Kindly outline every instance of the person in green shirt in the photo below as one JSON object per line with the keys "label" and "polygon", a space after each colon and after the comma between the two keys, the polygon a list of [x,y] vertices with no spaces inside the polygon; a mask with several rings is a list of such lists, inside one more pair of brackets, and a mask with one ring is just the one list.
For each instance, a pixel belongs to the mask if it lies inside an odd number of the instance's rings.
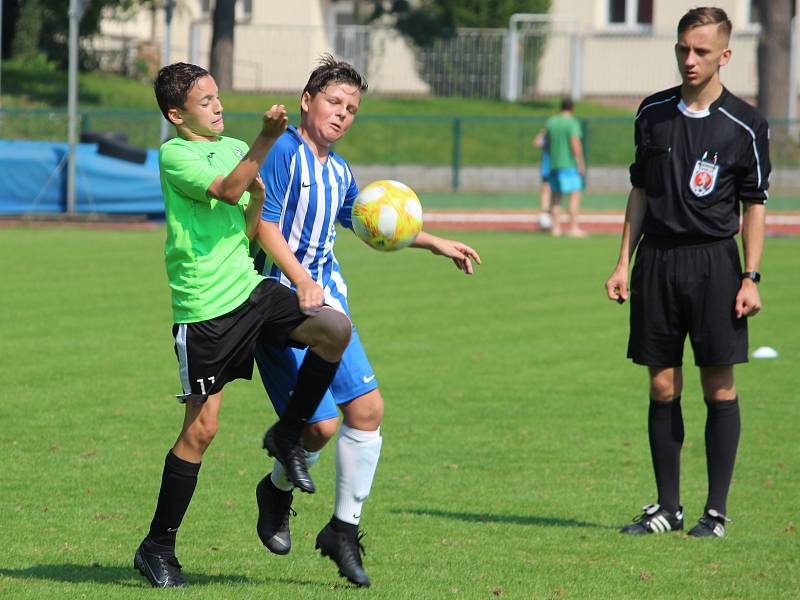
{"label": "person in green shirt", "polygon": [[175,555],[176,533],[193,495],[203,454],[216,434],[224,384],[238,378],[252,379],[255,342],[308,347],[289,406],[269,431],[265,441],[267,450],[285,466],[289,478],[302,490],[313,494],[315,487],[308,473],[300,435],[332,380],[350,337],[351,323],[345,315],[324,305],[303,312],[294,291],[257,273],[248,249],[259,224],[265,189],[257,173],[270,148],[287,126],[286,108],[275,104],[263,115],[261,129],[250,148],[244,142],[222,136],[224,128],[223,109],[214,79],[205,69],[184,62],[162,67],[153,86],[162,115],[175,127],[176,137],[163,144],[159,153],[159,167],[165,206],[167,237],[165,247],[167,274],[172,295],[175,347],[183,391],[177,396],[186,407],[180,435],[166,456],[156,510],[147,535],[135,553],[134,566],[154,587],[185,587],[180,564]]}
{"label": "person in green shirt", "polygon": [[569,98],[563,98],[560,113],[548,119],[545,125],[550,161],[550,169],[548,180],[552,197],[552,235],[558,236],[562,235],[560,202],[563,194],[569,194],[569,214],[570,226],[566,234],[573,237],[586,237],[586,232],[579,227],[577,220],[583,186],[583,179],[586,171],[585,166],[580,123],[573,115],[573,101]]}

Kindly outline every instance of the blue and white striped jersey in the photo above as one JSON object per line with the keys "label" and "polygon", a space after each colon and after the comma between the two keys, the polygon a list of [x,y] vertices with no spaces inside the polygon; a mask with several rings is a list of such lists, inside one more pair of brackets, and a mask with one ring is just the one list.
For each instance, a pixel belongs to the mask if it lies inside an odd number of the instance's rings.
{"label": "blue and white striped jersey", "polygon": [[[352,229],[351,211],[353,203],[359,191],[349,166],[344,159],[331,151],[324,164],[319,161],[293,125],[289,127],[274,144],[260,170],[266,190],[266,197],[262,213],[262,220],[278,223],[280,230],[297,259],[323,289],[326,303],[349,315],[346,298],[347,288],[333,250],[337,220],[345,227]],[[268,260],[263,269],[263,275],[277,280],[288,287],[294,286],[275,263]]]}

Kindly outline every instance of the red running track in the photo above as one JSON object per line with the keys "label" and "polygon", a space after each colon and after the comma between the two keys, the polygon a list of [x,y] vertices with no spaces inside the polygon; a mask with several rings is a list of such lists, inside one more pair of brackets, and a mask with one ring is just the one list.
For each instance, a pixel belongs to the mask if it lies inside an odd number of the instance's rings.
{"label": "red running track", "polygon": [[[538,222],[538,212],[528,211],[425,211],[424,220],[426,228],[447,229],[468,229],[514,231],[541,231]],[[621,233],[624,217],[623,213],[596,212],[580,213],[578,218],[580,226],[590,233]],[[768,235],[783,236],[800,236],[800,213],[782,213],[767,214],[766,231]]]}

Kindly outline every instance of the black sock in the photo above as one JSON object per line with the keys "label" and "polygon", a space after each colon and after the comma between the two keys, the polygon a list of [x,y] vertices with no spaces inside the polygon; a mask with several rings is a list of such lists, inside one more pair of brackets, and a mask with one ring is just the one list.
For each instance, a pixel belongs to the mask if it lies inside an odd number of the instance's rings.
{"label": "black sock", "polygon": [[709,490],[706,510],[714,509],[723,514],[727,514],[726,504],[729,488],[733,473],[741,426],[738,397],[728,401],[713,401],[709,399],[705,400],[708,408],[705,435]]}
{"label": "black sock", "polygon": [[281,426],[290,434],[299,436],[308,420],[315,412],[324,394],[330,385],[340,362],[330,363],[309,349],[299,369],[295,388],[287,407],[280,419]]}
{"label": "black sock", "polygon": [[160,490],[155,513],[146,539],[162,547],[170,547],[174,549],[177,529],[180,525],[191,500],[197,481],[198,474],[201,464],[188,462],[178,457],[170,450],[165,459]]}
{"label": "black sock", "polygon": [[332,516],[331,521],[331,525],[334,530],[338,533],[344,533],[351,537],[356,538],[358,534],[358,525],[345,522],[341,520],[334,516]]}
{"label": "black sock", "polygon": [[680,402],[680,395],[669,402],[659,402],[651,399],[648,417],[648,428],[651,454],[658,492],[658,503],[665,509],[674,514],[678,512],[680,502],[679,498],[680,456],[684,435],[684,427]]}

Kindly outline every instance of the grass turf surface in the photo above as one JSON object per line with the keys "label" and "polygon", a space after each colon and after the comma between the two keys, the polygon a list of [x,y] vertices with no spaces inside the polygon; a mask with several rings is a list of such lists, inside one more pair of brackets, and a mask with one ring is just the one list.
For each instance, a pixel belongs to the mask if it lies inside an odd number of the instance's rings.
{"label": "grass turf surface", "polygon": [[[781,352],[778,360],[754,361],[737,369],[744,430],[728,509],[734,521],[725,540],[693,540],[680,533],[634,540],[615,533],[654,493],[646,431],[646,372],[624,360],[628,311],[604,299],[602,284],[613,265],[618,245],[616,235],[573,240],[509,233],[466,232],[457,236],[480,250],[484,264],[473,278],[460,276],[448,262],[414,250],[383,256],[343,233],[336,248],[348,278],[353,312],[385,396],[384,447],[373,493],[364,512],[366,563],[374,598],[793,598],[800,583],[796,501],[800,493],[800,451],[795,441],[800,410],[792,392],[800,339],[796,321],[798,240],[768,239],[762,271],[764,310],[751,324],[751,348],[768,344]],[[179,384],[170,335],[171,316],[162,255],[163,232],[22,228],[0,230],[0,267],[4,276],[0,346],[3,369],[0,444],[5,452],[0,507],[6,542],[0,550],[0,595],[6,598],[146,598],[152,594],[131,567],[132,555],[152,516],[164,455],[178,431],[182,411],[173,398]],[[254,486],[269,464],[259,449],[260,435],[273,418],[258,380],[227,386],[219,434],[206,456],[195,497],[179,536],[179,552],[190,587],[182,597],[267,598],[348,597],[354,593],[337,575],[334,564],[313,552],[314,537],[330,515],[333,491],[333,446],[326,450],[313,472],[321,492],[297,498],[292,555],[270,556],[255,536]],[[689,352],[683,401],[686,424],[682,496],[690,523],[699,516],[705,498],[704,409]]]}

